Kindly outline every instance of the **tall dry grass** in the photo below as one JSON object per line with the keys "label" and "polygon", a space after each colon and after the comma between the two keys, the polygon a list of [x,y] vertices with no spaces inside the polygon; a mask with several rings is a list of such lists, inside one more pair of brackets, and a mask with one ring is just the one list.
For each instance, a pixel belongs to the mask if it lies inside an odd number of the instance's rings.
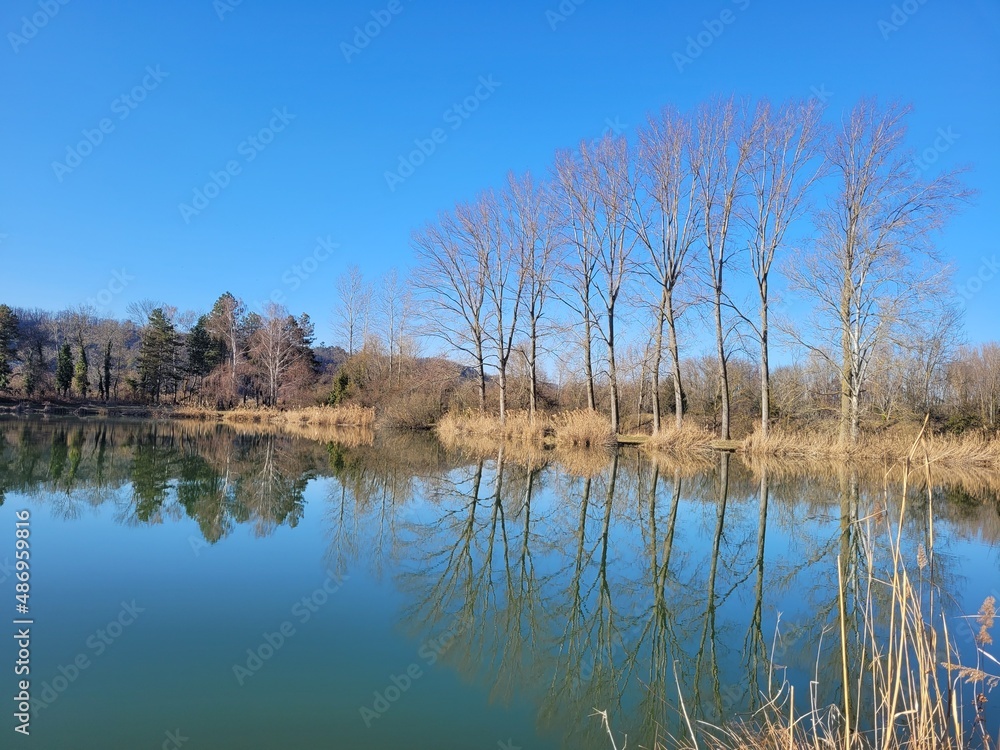
{"label": "tall dry grass", "polygon": [[189,421],[213,421],[222,423],[240,432],[278,431],[321,442],[332,442],[352,446],[372,445],[374,441],[374,410],[352,405],[334,407],[320,406],[286,410],[245,408],[223,411],[186,407],[181,407],[171,410],[168,414],[171,418]]}
{"label": "tall dry grass", "polygon": [[602,448],[616,445],[616,437],[607,418],[595,412],[581,410],[549,415],[537,415],[533,422],[529,413],[522,411],[509,412],[503,422],[493,414],[477,412],[447,413],[437,423],[435,431],[445,445],[451,447],[473,447],[477,446],[493,448],[503,443],[509,446],[526,446],[570,448]]}
{"label": "tall dry grass", "polygon": [[538,416],[533,423],[529,413],[521,411],[508,412],[503,422],[495,415],[479,412],[446,413],[435,425],[435,432],[444,444],[449,447],[480,447],[492,449],[502,443],[512,446],[542,445],[549,423],[549,418]]}
{"label": "tall dry grass", "polygon": [[617,445],[617,437],[611,427],[610,419],[597,412],[588,410],[578,410],[556,414],[552,419],[556,447],[564,448],[609,448]]}
{"label": "tall dry grass", "polygon": [[657,434],[650,436],[648,440],[641,444],[643,449],[655,453],[679,456],[696,453],[705,453],[712,450],[712,443],[716,439],[714,434],[705,428],[688,422],[683,424],[680,428],[671,426],[663,429]]}
{"label": "tall dry grass", "polygon": [[[909,455],[919,428],[899,427],[875,433],[869,432],[863,433],[855,445],[842,445],[838,435],[832,427],[824,426],[812,431],[791,431],[773,427],[766,438],[758,430],[744,440],[741,451],[751,459],[772,457],[815,460],[844,459],[890,463],[902,462]],[[1000,441],[975,434],[957,436],[947,435],[934,435],[924,432],[920,442],[920,452],[934,467],[951,469],[970,468],[1000,469]]]}
{"label": "tall dry grass", "polygon": [[354,405],[344,405],[335,407],[323,406],[307,407],[295,409],[259,408],[238,408],[225,411],[221,411],[192,407],[178,407],[171,410],[167,415],[179,419],[219,421],[224,423],[239,424],[310,425],[320,427],[345,427],[373,429],[375,421],[374,410]]}

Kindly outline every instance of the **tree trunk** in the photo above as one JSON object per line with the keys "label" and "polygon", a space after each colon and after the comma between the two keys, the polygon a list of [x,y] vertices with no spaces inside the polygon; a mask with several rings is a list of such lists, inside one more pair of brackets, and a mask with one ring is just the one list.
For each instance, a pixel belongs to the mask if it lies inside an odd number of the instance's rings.
{"label": "tree trunk", "polygon": [[663,345],[663,329],[665,318],[665,313],[668,297],[668,291],[665,285],[662,290],[660,307],[658,313],[658,320],[655,339],[651,378],[652,388],[653,434],[657,436],[661,431],[660,371]]}
{"label": "tree trunk", "polygon": [[529,412],[531,424],[534,424],[537,407],[537,321],[532,319],[531,323],[530,340],[530,349],[529,376],[530,380],[529,399]]}
{"label": "tree trunk", "polygon": [[612,307],[607,310],[608,316],[608,340],[609,372],[611,404],[611,428],[614,434],[618,434],[620,427],[619,400],[619,393],[615,357],[614,307]]}
{"label": "tree trunk", "polygon": [[766,438],[769,432],[770,410],[769,354],[768,349],[768,306],[767,281],[766,276],[761,283],[761,347],[760,355],[761,399],[761,435]]}
{"label": "tree trunk", "polygon": [[730,439],[730,405],[728,373],[722,321],[721,304],[721,283],[717,281],[715,296],[715,315],[717,346],[720,370],[721,412],[721,439],[726,440]]}
{"label": "tree trunk", "polygon": [[681,377],[675,315],[674,314],[671,292],[668,296],[666,311],[666,318],[668,326],[668,345],[671,357],[675,403],[675,426],[680,429],[683,421],[684,407],[684,396]]}
{"label": "tree trunk", "polygon": [[478,341],[476,350],[479,385],[479,408],[480,412],[485,412],[486,408],[486,379],[484,357],[482,350],[482,342]]}
{"label": "tree trunk", "polygon": [[592,355],[592,325],[588,315],[584,328],[585,337],[584,346],[584,364],[587,393],[587,406],[590,411],[596,411],[596,403],[593,372]]}
{"label": "tree trunk", "polygon": [[506,368],[506,364],[501,364],[498,377],[499,387],[499,417],[502,424],[505,420],[506,416],[507,385]]}
{"label": "tree trunk", "polygon": [[841,392],[841,408],[839,441],[842,446],[846,446],[852,442],[851,431],[852,416],[851,395],[853,388],[853,349],[851,342],[850,322],[851,318],[851,274],[849,268],[844,280],[841,293],[840,314],[842,329],[842,358],[840,378]]}

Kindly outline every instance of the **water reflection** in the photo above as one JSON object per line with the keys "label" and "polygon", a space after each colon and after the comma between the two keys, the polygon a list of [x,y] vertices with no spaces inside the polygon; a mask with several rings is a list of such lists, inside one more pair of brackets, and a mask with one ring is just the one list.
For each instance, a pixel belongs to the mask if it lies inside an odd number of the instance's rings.
{"label": "water reflection", "polygon": [[[122,525],[162,524],[185,517],[195,520],[207,543],[218,543],[243,525],[261,537],[311,518],[326,530],[330,566],[343,571],[362,566],[393,582],[406,598],[400,624],[420,643],[443,633],[455,634],[440,661],[504,705],[526,697],[536,705],[539,734],[559,737],[566,747],[605,747],[601,725],[587,718],[595,707],[605,709],[642,747],[685,731],[677,710],[682,696],[692,720],[713,722],[752,714],[786,676],[809,693],[809,681],[820,675],[815,697],[822,703],[840,700],[836,680],[824,679],[840,668],[839,639],[823,635],[837,616],[836,574],[838,556],[848,584],[849,656],[862,636],[860,583],[881,553],[867,547],[862,525],[887,524],[901,490],[889,478],[842,465],[819,473],[815,467],[748,466],[727,453],[689,465],[649,461],[633,450],[562,464],[504,454],[469,459],[448,453],[424,435],[380,435],[374,442],[324,443],[285,435],[238,433],[221,426],[154,423],[0,421],[0,492],[32,496],[67,520],[108,503]],[[936,487],[930,501],[918,485],[911,488],[901,529],[908,550],[923,545],[927,565],[908,559],[914,580],[933,581],[955,596],[955,610],[974,611],[980,603],[963,599],[968,577],[984,575],[972,565],[968,544],[989,546],[990,580],[996,580],[996,544],[1000,534],[1000,502],[980,476],[975,482]],[[323,508],[305,508],[305,489],[317,479],[327,490]]]}

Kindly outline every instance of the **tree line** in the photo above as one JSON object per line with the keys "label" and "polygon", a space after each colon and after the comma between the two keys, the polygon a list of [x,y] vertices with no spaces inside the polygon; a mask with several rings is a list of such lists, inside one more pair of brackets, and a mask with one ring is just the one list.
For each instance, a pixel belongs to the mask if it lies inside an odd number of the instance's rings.
{"label": "tree line", "polygon": [[[511,174],[503,185],[455,206],[415,233],[416,287],[423,295],[423,331],[473,361],[478,381],[478,409],[486,410],[488,389],[496,387],[500,419],[508,410],[510,374],[517,365],[526,369],[528,410],[536,413],[542,350],[557,360],[572,355],[584,386],[586,409],[605,408],[616,431],[622,428],[623,387],[638,387],[636,424],[648,413],[655,434],[672,411],[675,426],[682,426],[698,374],[689,361],[710,338],[718,435],[730,438],[734,395],[733,366],[750,366],[757,394],[750,404],[763,435],[787,404],[775,404],[776,380],[771,361],[775,332],[814,370],[813,384],[800,382],[816,407],[836,411],[843,442],[857,440],[862,418],[905,379],[912,406],[925,409],[947,398],[942,385],[960,339],[959,320],[948,286],[948,271],[933,247],[936,233],[971,195],[956,171],[927,174],[905,144],[907,107],[862,99],[835,125],[825,123],[823,109],[816,101],[775,103],[731,98],[712,100],[685,112],[669,107],[649,119],[632,137],[611,133],[557,154],[545,180]],[[789,292],[777,308],[775,289]],[[965,362],[991,356],[987,348]],[[633,371],[623,379],[625,359]]]}
{"label": "tree line", "polygon": [[228,292],[219,297],[208,314],[181,313],[174,307],[147,301],[131,304],[127,320],[100,317],[86,307],[54,314],[34,309],[16,309],[0,304],[0,392],[17,392],[29,398],[50,396],[92,398],[108,401],[141,401],[155,404],[188,402],[228,408],[244,403],[273,406],[311,388],[317,377],[317,365],[312,347],[314,326],[306,314],[295,317],[279,305],[269,305],[260,313],[248,310],[242,301]]}

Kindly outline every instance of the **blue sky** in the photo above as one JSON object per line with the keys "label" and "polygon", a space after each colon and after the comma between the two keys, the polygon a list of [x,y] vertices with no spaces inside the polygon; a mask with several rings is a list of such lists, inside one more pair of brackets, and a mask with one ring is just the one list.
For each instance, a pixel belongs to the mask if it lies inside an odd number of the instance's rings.
{"label": "blue sky", "polygon": [[[956,293],[966,302],[968,337],[972,342],[995,338],[1000,277],[968,286],[977,273],[987,276],[1000,249],[991,226],[1000,212],[1000,167],[996,137],[1000,72],[1000,2],[993,0],[809,3],[742,0],[684,3],[545,0],[504,3],[432,3],[428,0],[316,1],[192,0],[160,4],[72,0],[9,0],[0,14],[0,302],[58,310],[90,301],[107,303],[101,311],[122,316],[129,301],[148,298],[203,312],[226,289],[254,303],[278,290],[293,313],[308,312],[317,323],[318,338],[328,340],[336,277],[353,263],[369,277],[411,263],[410,232],[438,213],[500,181],[508,170],[546,173],[555,150],[598,135],[613,122],[629,132],[649,113],[669,103],[685,109],[718,93],[786,98],[825,96],[833,119],[866,94],[912,102],[910,145],[921,150],[946,143],[932,169],[972,165],[968,183],[980,191],[975,204],[949,225],[938,245],[956,267]],[[435,150],[401,182],[386,179],[419,140]],[[392,19],[361,49],[344,51],[373,15]],[[697,35],[711,42],[678,65]],[[475,111],[452,109],[477,94]],[[317,240],[337,245],[329,253]],[[198,189],[210,199],[195,203]]]}

